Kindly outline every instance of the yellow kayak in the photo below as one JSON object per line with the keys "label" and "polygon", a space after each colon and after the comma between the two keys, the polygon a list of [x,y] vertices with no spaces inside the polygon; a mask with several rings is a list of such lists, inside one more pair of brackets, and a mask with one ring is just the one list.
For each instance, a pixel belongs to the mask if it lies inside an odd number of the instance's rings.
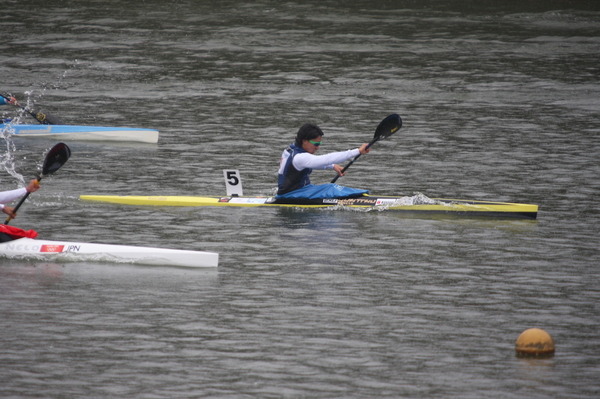
{"label": "yellow kayak", "polygon": [[537,219],[538,205],[529,204],[469,200],[429,198],[392,196],[377,196],[367,195],[355,198],[341,199],[288,200],[284,202],[276,201],[274,197],[230,196],[139,196],[127,195],[123,196],[111,195],[81,195],[80,200],[128,205],[149,206],[203,207],[212,206],[241,207],[278,207],[319,208],[330,207],[371,209],[375,210],[420,213],[430,213],[503,218],[514,218]]}

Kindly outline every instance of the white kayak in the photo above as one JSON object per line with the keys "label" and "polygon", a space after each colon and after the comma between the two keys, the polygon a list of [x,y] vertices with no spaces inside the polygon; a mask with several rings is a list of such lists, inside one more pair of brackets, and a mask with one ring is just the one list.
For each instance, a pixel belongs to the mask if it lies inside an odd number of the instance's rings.
{"label": "white kayak", "polygon": [[184,250],[169,249],[161,248],[104,244],[43,240],[27,238],[20,238],[15,240],[0,243],[0,257],[12,259],[26,259],[61,262],[76,261],[84,261],[137,264],[145,265],[190,267],[195,268],[218,267],[219,253]]}
{"label": "white kayak", "polygon": [[97,141],[137,142],[154,144],[158,142],[159,130],[140,128],[118,127],[86,126],[82,125],[30,125],[6,124],[0,126],[3,132],[13,134],[19,137],[31,137],[50,138],[58,140]]}

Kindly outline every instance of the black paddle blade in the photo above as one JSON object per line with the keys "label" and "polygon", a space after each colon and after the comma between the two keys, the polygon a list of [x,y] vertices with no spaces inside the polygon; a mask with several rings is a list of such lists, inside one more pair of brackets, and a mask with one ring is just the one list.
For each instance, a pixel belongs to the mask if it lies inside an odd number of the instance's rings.
{"label": "black paddle blade", "polygon": [[402,120],[398,114],[391,114],[382,120],[376,129],[374,136],[375,140],[383,139],[390,136],[400,129],[402,125]]}
{"label": "black paddle blade", "polygon": [[[52,174],[62,167],[68,160],[71,154],[70,148],[65,143],[58,143],[50,149],[46,155],[43,163],[42,172],[37,179],[39,181],[46,175]],[[13,210],[14,214],[21,207],[30,194],[30,192],[27,192],[18,203]],[[10,215],[3,224],[7,224],[11,221]]]}
{"label": "black paddle blade", "polygon": [[46,176],[55,172],[59,169],[66,163],[69,158],[71,154],[71,150],[66,144],[62,143],[58,143],[50,149],[46,155],[43,165],[42,170],[42,176]]}

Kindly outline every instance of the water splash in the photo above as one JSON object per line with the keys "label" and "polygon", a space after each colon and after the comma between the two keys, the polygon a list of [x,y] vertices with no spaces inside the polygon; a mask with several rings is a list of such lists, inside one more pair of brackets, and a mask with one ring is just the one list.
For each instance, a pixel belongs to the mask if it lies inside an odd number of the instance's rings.
{"label": "water splash", "polygon": [[16,152],[16,148],[14,143],[11,137],[14,132],[11,121],[9,124],[4,124],[0,126],[0,142],[3,142],[4,152],[0,153],[0,166],[10,175],[15,178],[19,180],[20,183],[24,183],[24,179],[22,175],[18,173],[15,169],[15,160],[14,155]]}
{"label": "water splash", "polygon": [[[41,90],[28,90],[23,92],[24,98],[20,103],[24,103],[24,107],[19,107],[13,117],[5,120],[8,123],[0,123],[0,145],[4,148],[4,152],[0,152],[0,166],[11,176],[17,179],[20,184],[25,184],[25,180],[23,176],[15,170],[15,158],[16,148],[11,136],[15,133],[13,126],[20,124],[30,116],[26,109],[33,109],[36,102],[38,102],[49,88],[55,89],[60,87],[71,71],[78,67],[80,61],[75,59],[71,65],[60,75],[54,84],[49,84],[43,83]],[[36,166],[41,171],[42,163]]]}
{"label": "water splash", "polygon": [[438,203],[437,201],[428,197],[424,194],[419,192],[415,192],[413,196],[407,196],[398,198],[396,201],[388,206],[402,206],[407,205],[405,206],[416,205],[432,205]]}

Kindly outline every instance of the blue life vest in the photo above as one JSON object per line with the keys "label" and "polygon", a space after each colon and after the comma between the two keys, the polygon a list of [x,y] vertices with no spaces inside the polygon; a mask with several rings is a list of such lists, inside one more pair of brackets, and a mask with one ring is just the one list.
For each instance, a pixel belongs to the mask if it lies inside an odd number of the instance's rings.
{"label": "blue life vest", "polygon": [[278,174],[278,190],[277,194],[278,196],[303,187],[310,184],[310,180],[309,176],[312,171],[312,168],[306,168],[300,171],[293,166],[293,159],[296,154],[308,152],[302,148],[292,144],[285,150],[291,154],[288,158],[282,174]]}

